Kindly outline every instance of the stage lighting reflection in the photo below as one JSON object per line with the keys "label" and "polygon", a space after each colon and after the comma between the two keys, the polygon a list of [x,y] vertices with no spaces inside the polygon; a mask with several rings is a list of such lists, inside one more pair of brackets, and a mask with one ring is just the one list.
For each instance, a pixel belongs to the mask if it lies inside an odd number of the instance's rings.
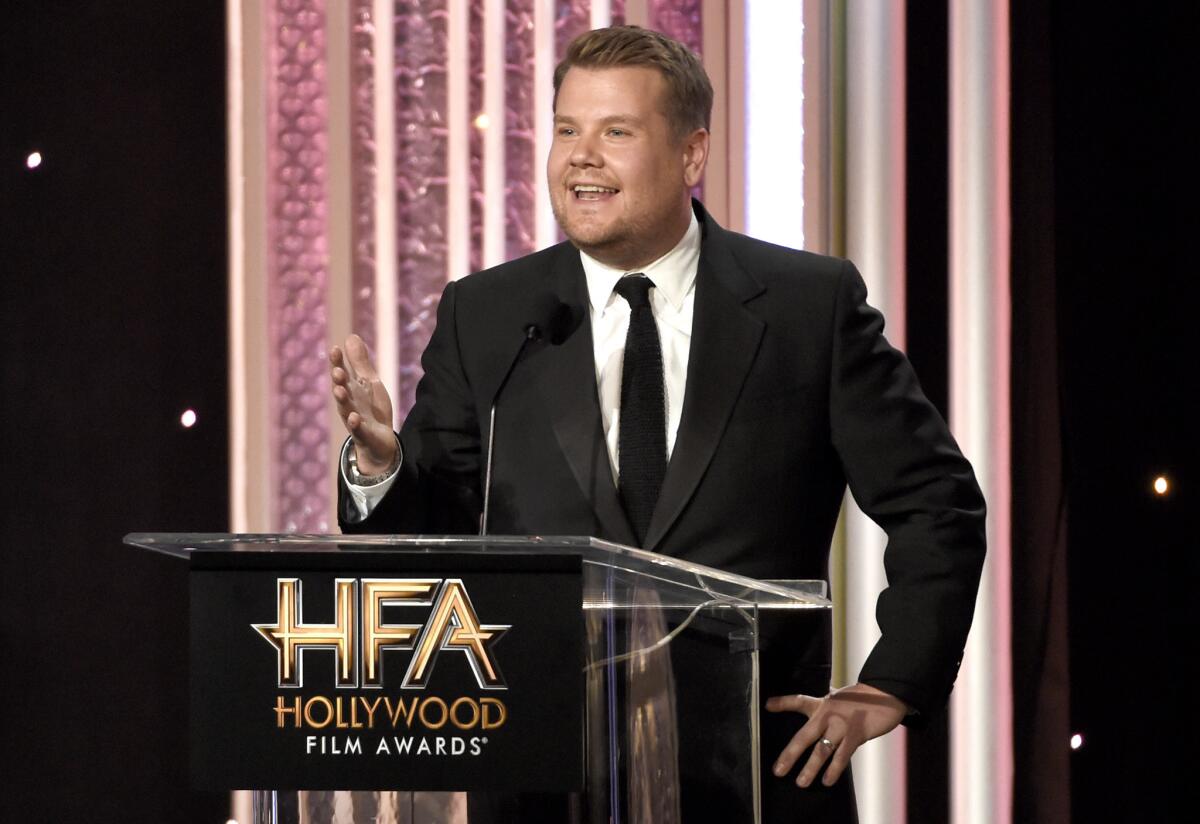
{"label": "stage lighting reflection", "polygon": [[1076,733],[1071,736],[1070,741],[1070,746],[1072,750],[1077,750],[1081,748],[1083,744],[1083,738],[1081,734]]}
{"label": "stage lighting reflection", "polygon": [[1160,476],[1156,477],[1153,483],[1153,488],[1156,493],[1161,496],[1166,495],[1169,491],[1170,487],[1168,479],[1164,476]]}
{"label": "stage lighting reflection", "polygon": [[180,422],[183,427],[190,428],[197,422],[197,415],[195,411],[191,409],[188,409],[184,411],[180,417]]}
{"label": "stage lighting reflection", "polygon": [[26,159],[26,164],[28,169],[35,169],[41,165],[43,158],[41,152],[35,151],[29,154]]}

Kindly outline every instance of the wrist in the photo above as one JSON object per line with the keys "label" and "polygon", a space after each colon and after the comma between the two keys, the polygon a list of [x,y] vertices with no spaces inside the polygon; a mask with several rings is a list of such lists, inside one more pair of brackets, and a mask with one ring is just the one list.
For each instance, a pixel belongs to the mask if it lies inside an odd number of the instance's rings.
{"label": "wrist", "polygon": [[401,450],[397,439],[390,460],[383,462],[379,462],[368,460],[364,461],[359,458],[356,445],[351,443],[346,452],[346,467],[348,480],[356,486],[371,486],[381,483],[391,477],[398,470],[400,463]]}

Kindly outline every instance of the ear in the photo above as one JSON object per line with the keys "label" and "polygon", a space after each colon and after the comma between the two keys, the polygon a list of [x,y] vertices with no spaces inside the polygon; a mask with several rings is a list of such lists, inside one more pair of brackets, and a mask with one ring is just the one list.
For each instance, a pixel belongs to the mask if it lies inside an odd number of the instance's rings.
{"label": "ear", "polygon": [[690,133],[685,139],[683,143],[684,179],[686,185],[690,188],[698,184],[702,177],[706,166],[709,150],[710,137],[707,129],[699,128]]}

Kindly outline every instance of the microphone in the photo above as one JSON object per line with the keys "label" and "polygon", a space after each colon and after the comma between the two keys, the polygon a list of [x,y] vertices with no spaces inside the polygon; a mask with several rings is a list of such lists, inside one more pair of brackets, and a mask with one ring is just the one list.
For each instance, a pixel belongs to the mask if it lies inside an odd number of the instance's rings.
{"label": "microphone", "polygon": [[520,345],[493,397],[489,417],[489,430],[485,469],[483,510],[481,514],[479,536],[486,536],[488,528],[495,434],[496,412],[499,398],[527,346],[534,341],[546,340],[553,345],[558,345],[565,337],[569,326],[570,310],[556,295],[546,292],[537,295],[529,306],[521,326],[524,336]]}
{"label": "microphone", "polygon": [[553,346],[562,343],[570,326],[571,316],[570,309],[554,293],[544,292],[535,297],[525,314],[526,319],[522,324],[522,328],[526,335],[526,340],[547,339]]}

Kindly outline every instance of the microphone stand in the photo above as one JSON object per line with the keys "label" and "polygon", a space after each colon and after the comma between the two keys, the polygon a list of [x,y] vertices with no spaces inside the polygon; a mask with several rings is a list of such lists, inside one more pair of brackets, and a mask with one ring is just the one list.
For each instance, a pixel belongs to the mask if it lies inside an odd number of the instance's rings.
{"label": "microphone stand", "polygon": [[496,412],[499,398],[509,379],[527,346],[530,342],[541,339],[542,335],[541,330],[538,325],[532,323],[526,326],[524,339],[494,396],[489,415],[489,430],[485,469],[483,510],[481,516],[479,533],[480,537],[486,536],[489,522],[491,484],[492,480],[492,467],[495,433]]}

